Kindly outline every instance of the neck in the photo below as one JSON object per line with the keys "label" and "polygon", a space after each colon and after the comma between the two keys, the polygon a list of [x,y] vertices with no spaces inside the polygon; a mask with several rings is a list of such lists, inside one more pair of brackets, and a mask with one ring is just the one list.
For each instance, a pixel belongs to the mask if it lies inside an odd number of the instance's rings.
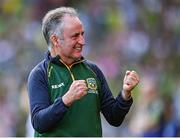
{"label": "neck", "polygon": [[[71,59],[66,59],[61,56],[59,54],[60,58],[60,61],[64,64],[69,67],[76,61]],[[53,59],[55,57],[58,56],[58,54],[55,53],[51,51],[50,54]]]}
{"label": "neck", "polygon": [[67,58],[60,55],[55,52],[56,51],[51,50],[50,53],[51,57],[55,57],[59,55],[60,57],[60,61],[64,63],[63,64],[67,65],[69,67],[74,63],[77,61],[81,60],[79,59]]}
{"label": "neck", "polygon": [[61,57],[60,61],[64,64],[68,66],[69,67],[76,61],[72,60],[74,61],[70,60],[66,60]]}
{"label": "neck", "polygon": [[51,49],[50,53],[51,57],[56,57],[57,55],[55,51],[53,50],[55,49]]}
{"label": "neck", "polygon": [[73,62],[69,63],[64,61],[65,60],[60,59],[60,60],[65,66],[70,67],[72,66]]}

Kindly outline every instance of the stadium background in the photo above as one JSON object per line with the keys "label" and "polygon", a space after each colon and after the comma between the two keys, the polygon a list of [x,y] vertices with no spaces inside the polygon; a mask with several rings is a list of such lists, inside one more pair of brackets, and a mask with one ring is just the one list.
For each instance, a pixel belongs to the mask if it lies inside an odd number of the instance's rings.
{"label": "stadium background", "polygon": [[84,52],[85,57],[96,62],[103,71],[107,79],[114,96],[117,96],[119,89],[122,88],[122,80],[126,69],[135,70],[141,75],[141,82],[133,93],[134,99],[134,103],[130,111],[122,125],[117,128],[111,127],[106,123],[102,116],[103,130],[103,136],[180,136],[179,126],[180,122],[180,62],[180,0],[88,0],[1,0],[0,3],[0,137],[11,136],[32,136],[32,131],[28,117],[29,111],[26,84],[28,75],[30,71],[39,61],[43,59],[47,46],[41,33],[41,22],[42,18],[47,11],[53,8],[61,6],[73,6],[78,10],[85,27],[86,46]]}

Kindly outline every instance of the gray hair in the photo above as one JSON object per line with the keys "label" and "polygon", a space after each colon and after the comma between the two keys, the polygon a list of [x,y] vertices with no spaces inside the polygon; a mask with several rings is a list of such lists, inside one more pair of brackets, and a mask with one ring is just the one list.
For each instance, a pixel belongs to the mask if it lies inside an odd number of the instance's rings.
{"label": "gray hair", "polygon": [[[59,7],[61,8],[57,8],[53,10],[50,10],[44,17],[42,23],[42,31],[45,39],[48,45],[49,46],[53,44],[50,41],[50,37],[53,33],[59,36],[62,32],[63,21],[63,17],[66,15],[79,17],[78,16],[78,15],[75,9],[71,7]],[[58,25],[59,26],[61,27],[59,28],[58,29],[60,29],[61,30],[57,30],[57,29]]]}

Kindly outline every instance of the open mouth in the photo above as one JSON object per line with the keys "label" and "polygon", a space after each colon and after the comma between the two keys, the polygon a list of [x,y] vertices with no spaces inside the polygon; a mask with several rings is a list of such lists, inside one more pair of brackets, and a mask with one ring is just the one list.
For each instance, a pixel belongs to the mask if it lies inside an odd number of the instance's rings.
{"label": "open mouth", "polygon": [[75,48],[76,50],[81,51],[83,49],[80,47]]}
{"label": "open mouth", "polygon": [[82,46],[76,46],[74,49],[78,51],[82,51]]}

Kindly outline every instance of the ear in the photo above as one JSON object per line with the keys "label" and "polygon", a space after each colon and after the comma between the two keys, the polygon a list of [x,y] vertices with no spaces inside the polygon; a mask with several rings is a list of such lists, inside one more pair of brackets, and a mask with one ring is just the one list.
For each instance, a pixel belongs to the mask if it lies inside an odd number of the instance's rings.
{"label": "ear", "polygon": [[58,37],[55,35],[51,35],[50,39],[54,47],[55,45],[55,47],[58,46]]}

